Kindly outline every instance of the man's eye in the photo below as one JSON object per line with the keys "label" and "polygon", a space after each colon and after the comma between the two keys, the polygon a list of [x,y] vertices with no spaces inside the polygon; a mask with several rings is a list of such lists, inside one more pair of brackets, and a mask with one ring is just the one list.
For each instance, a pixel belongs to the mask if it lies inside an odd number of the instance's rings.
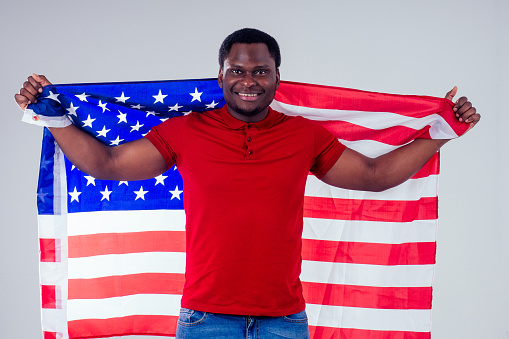
{"label": "man's eye", "polygon": [[259,70],[255,71],[255,74],[258,75],[263,75],[267,74],[267,71],[265,70]]}
{"label": "man's eye", "polygon": [[233,74],[237,74],[235,75],[241,74],[241,71],[237,69],[232,69],[231,72]]}

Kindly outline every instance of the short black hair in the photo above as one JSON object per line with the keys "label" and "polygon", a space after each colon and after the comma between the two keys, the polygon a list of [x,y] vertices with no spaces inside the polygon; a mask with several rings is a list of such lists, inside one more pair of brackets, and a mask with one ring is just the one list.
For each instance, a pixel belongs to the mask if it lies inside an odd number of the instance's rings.
{"label": "short black hair", "polygon": [[219,55],[218,59],[220,68],[223,68],[224,62],[234,44],[241,43],[251,44],[254,43],[261,43],[265,44],[268,48],[269,52],[271,56],[275,61],[276,69],[280,67],[281,62],[281,58],[279,46],[277,42],[273,37],[266,33],[257,29],[249,28],[244,28],[234,32],[227,36],[221,45],[219,51]]}

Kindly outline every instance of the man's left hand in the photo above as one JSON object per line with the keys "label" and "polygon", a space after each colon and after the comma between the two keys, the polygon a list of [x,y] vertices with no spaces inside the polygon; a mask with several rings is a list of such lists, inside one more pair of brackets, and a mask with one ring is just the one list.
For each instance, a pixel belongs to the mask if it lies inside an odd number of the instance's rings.
{"label": "man's left hand", "polygon": [[[472,103],[465,97],[460,97],[455,103],[453,110],[456,116],[460,122],[469,123],[469,131],[480,119],[480,114],[476,113],[476,108],[472,106]],[[456,85],[453,89],[446,94],[445,98],[452,101],[457,92],[457,88]]]}

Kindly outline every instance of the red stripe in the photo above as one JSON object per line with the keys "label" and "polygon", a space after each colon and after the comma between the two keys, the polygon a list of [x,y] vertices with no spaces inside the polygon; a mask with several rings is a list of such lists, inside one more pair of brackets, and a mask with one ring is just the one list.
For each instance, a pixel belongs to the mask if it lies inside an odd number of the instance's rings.
{"label": "red stripe", "polygon": [[[59,339],[64,337],[60,334],[62,333],[53,332],[43,331],[43,339]],[[61,335],[57,337],[57,334],[59,334]]]}
{"label": "red stripe", "polygon": [[73,236],[69,236],[69,258],[75,258],[109,254],[137,253],[144,252],[185,252],[186,246],[185,231],[150,231],[148,232],[116,233],[109,233],[85,235]]}
{"label": "red stripe", "polygon": [[302,260],[329,262],[381,265],[419,265],[434,264],[435,260],[436,242],[426,242],[395,244],[387,244],[352,242],[344,242],[320,240],[303,239],[302,252]]}
{"label": "red stripe", "polygon": [[438,201],[437,197],[424,197],[418,200],[414,201],[378,200],[367,200],[315,197],[305,196],[304,199],[304,217],[329,219],[348,220],[382,221],[387,222],[409,222],[415,220],[430,220],[437,219],[438,215]]}
{"label": "red stripe", "polygon": [[412,140],[423,136],[429,140],[429,135],[428,131],[431,126],[423,126],[423,128],[418,130],[403,126],[395,126],[383,129],[372,129],[348,122],[344,121],[314,121],[327,129],[337,138],[350,141],[367,140],[374,140],[386,144],[396,146],[402,145]]}
{"label": "red stripe", "polygon": [[306,303],[322,305],[340,306],[383,309],[431,309],[432,295],[432,287],[383,287],[361,286],[333,284],[302,282],[303,292]]}
{"label": "red stripe", "polygon": [[161,273],[144,273],[121,276],[114,276],[89,279],[69,279],[68,284],[69,295],[67,299],[98,299],[123,296],[137,294],[182,294],[185,280],[184,274]]}
{"label": "red stripe", "polygon": [[426,177],[430,175],[438,175],[440,171],[440,154],[441,153],[437,152],[428,161],[417,173],[412,176],[412,179],[414,179]]}
{"label": "red stripe", "polygon": [[68,333],[70,339],[77,338],[96,338],[128,335],[148,335],[171,336],[175,336],[178,316],[139,315],[105,319],[92,319],[74,320],[68,322]]}
{"label": "red stripe", "polygon": [[[56,241],[56,239],[44,239],[40,238],[39,241],[40,257],[40,261],[43,262],[56,262],[57,260],[57,255],[56,253],[57,249],[60,250],[60,246],[57,246]],[[58,256],[59,258],[60,260],[60,256]]]}
{"label": "red stripe", "polygon": [[370,92],[354,89],[293,82],[283,81],[276,92],[275,100],[287,104],[319,109],[342,110],[364,111],[375,112],[389,112],[411,117],[418,118],[424,117],[430,114],[446,111],[452,114],[453,103],[446,99],[427,96],[405,95]]}
{"label": "red stripe", "polygon": [[41,298],[42,308],[45,309],[56,309],[57,307],[57,289],[55,285],[41,285]]}
{"label": "red stripe", "polygon": [[431,339],[431,332],[418,332],[396,331],[390,331],[368,330],[359,329],[337,328],[317,326],[309,326],[310,334],[311,339]]}

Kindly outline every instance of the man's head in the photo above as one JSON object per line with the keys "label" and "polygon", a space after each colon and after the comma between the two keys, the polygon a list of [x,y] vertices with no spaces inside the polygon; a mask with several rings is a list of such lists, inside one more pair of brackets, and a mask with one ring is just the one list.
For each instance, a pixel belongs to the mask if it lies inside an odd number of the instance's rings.
{"label": "man's head", "polygon": [[224,98],[227,105],[228,112],[237,119],[248,122],[256,122],[265,118],[268,113],[268,108],[273,99],[280,82],[279,67],[280,60],[279,49],[276,41],[265,33],[252,29],[243,29],[232,34],[226,38],[221,47],[219,55],[220,67],[218,78],[218,82],[223,91]]}
{"label": "man's head", "polygon": [[220,68],[223,68],[225,60],[234,44],[247,44],[262,43],[266,45],[272,58],[275,62],[276,69],[280,68],[281,58],[279,46],[276,40],[268,34],[259,30],[251,28],[243,28],[232,33],[225,38],[219,50],[219,55],[218,59]]}

